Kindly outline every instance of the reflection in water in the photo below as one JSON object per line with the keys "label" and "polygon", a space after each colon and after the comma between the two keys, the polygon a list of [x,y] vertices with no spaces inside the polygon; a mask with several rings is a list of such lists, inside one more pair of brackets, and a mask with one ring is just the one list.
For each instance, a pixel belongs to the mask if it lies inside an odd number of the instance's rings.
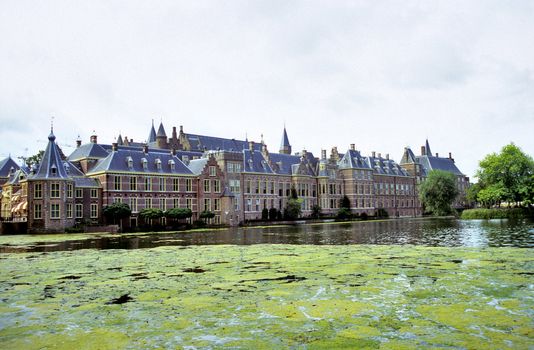
{"label": "reflection in water", "polygon": [[245,245],[256,244],[297,244],[330,245],[363,244],[398,245],[409,244],[416,245],[457,247],[455,246],[476,247],[499,246],[534,247],[534,222],[525,220],[466,220],[444,219],[400,219],[402,220],[370,221],[337,224],[333,223],[323,224],[284,226],[275,226],[267,228],[236,228],[206,232],[187,232],[133,236],[97,237],[84,240],[37,244],[30,246],[16,246],[6,245],[0,246],[0,252],[49,251],[86,249],[139,249],[170,245],[175,246],[225,244]]}

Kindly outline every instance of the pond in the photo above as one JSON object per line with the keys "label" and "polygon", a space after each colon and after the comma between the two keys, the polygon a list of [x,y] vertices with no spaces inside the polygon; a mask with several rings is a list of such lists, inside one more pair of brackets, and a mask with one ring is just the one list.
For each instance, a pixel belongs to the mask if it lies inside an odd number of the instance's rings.
{"label": "pond", "polygon": [[329,223],[276,226],[257,228],[252,227],[211,230],[113,235],[51,235],[29,236],[0,236],[0,252],[36,252],[65,251],[83,249],[130,249],[151,248],[163,246],[215,245],[223,244],[240,245],[265,244],[330,245],[372,244],[387,245],[411,245],[457,247],[513,247],[530,248],[534,247],[534,222],[526,220],[458,220],[450,218],[418,218],[408,219],[373,221],[363,221],[348,223]]}

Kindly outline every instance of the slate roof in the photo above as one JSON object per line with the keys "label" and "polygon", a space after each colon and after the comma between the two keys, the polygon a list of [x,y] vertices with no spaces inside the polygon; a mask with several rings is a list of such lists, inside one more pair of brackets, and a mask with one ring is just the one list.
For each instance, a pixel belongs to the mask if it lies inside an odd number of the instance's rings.
{"label": "slate roof", "polygon": [[373,170],[374,174],[397,176],[410,176],[409,173],[393,160],[380,157],[367,157],[368,164]]}
{"label": "slate roof", "polygon": [[100,188],[100,184],[99,183],[96,179],[84,177],[74,177],[75,187],[80,188]]}
{"label": "slate roof", "polygon": [[416,158],[425,170],[426,174],[427,173],[432,170],[441,170],[445,171],[450,172],[458,176],[464,175],[456,166],[453,160],[448,158],[437,157],[431,156],[417,156]]}
{"label": "slate roof", "polygon": [[23,168],[21,168],[17,170],[11,175],[6,183],[9,184],[14,185],[19,183],[21,179],[21,176],[26,177],[27,177],[28,174],[27,167]]}
{"label": "slate roof", "polygon": [[433,153],[432,152],[429,145],[428,139],[426,139],[425,150],[426,155],[432,156]]}
{"label": "slate roof", "polygon": [[147,142],[150,143],[155,142],[156,140],[156,132],[155,130],[153,120],[152,123],[151,130],[150,130]]}
{"label": "slate roof", "polygon": [[[246,141],[216,137],[201,135],[192,134],[186,133],[185,136],[189,142],[192,151],[218,150],[235,151],[239,151],[250,148],[247,141]],[[254,143],[254,151],[261,151],[262,143]]]}
{"label": "slate roof", "polygon": [[[169,174],[192,174],[188,167],[176,156],[171,155],[170,152],[151,152],[145,153],[141,150],[137,149],[131,149],[130,147],[124,148],[119,147],[117,151],[113,151],[105,158],[99,160],[93,169],[89,173],[95,173],[105,171],[109,172],[116,171],[122,171]],[[171,160],[175,165],[175,169],[171,170]],[[158,159],[161,165],[161,169],[158,169],[157,164]],[[143,167],[143,159],[146,160],[146,168]],[[131,159],[131,167],[129,167],[128,159]]]}
{"label": "slate roof", "polygon": [[[102,145],[94,143],[88,143],[81,146],[77,148],[66,158],[70,161],[75,161],[77,160],[90,158],[93,159],[97,159],[107,157],[108,153]],[[109,148],[111,149],[111,145]]]}
{"label": "slate roof", "polygon": [[275,173],[261,152],[256,151],[252,152],[248,149],[244,149],[243,152],[243,171],[246,172],[262,173],[269,174],[273,174]]}
{"label": "slate roof", "polygon": [[158,129],[156,136],[157,137],[165,137],[165,138],[167,137],[162,122],[161,122]]}
{"label": "slate roof", "polygon": [[269,156],[273,167],[277,174],[292,175],[292,166],[300,163],[300,157],[298,156],[285,154],[275,153],[270,153]]}
{"label": "slate roof", "polygon": [[0,161],[0,177],[7,177],[9,174],[11,170],[12,167],[15,171],[20,169],[20,166],[10,157],[8,157]]}
{"label": "slate roof", "polygon": [[370,169],[370,166],[365,156],[364,158],[359,151],[354,150],[350,149],[343,156],[338,163],[340,169],[348,169],[352,168],[365,169]]}
{"label": "slate roof", "polygon": [[413,152],[409,147],[406,147],[400,162],[400,164],[406,164],[415,163],[416,161],[416,157]]}
{"label": "slate roof", "polygon": [[191,160],[189,163],[188,167],[191,171],[193,174],[198,175],[202,172],[204,168],[208,161],[208,158],[201,158],[199,159]]}
{"label": "slate roof", "polygon": [[68,174],[63,161],[61,157],[61,153],[58,146],[55,142],[56,138],[52,130],[48,137],[49,141],[47,146],[44,152],[42,161],[37,167],[36,173],[32,175],[28,178],[35,179],[58,179],[62,178],[64,179],[69,178],[69,174]]}
{"label": "slate roof", "polygon": [[283,135],[282,137],[280,149],[287,149],[291,148],[291,146],[289,142],[286,130],[286,129],[284,126]]}

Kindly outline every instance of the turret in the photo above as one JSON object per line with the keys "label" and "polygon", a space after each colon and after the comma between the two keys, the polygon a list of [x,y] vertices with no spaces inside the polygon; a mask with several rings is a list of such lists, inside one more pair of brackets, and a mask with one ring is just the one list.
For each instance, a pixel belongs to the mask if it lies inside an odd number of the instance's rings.
{"label": "turret", "polygon": [[289,142],[285,126],[284,125],[283,135],[280,148],[279,153],[284,154],[291,154],[292,150],[291,146]]}
{"label": "turret", "polygon": [[165,130],[163,126],[162,121],[159,126],[158,131],[156,135],[156,142],[157,148],[166,148],[167,144],[167,138]]}

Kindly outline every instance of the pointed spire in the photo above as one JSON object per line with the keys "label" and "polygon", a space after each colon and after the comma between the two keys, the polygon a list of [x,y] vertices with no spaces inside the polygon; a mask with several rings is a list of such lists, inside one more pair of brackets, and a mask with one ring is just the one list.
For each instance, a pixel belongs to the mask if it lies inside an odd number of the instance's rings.
{"label": "pointed spire", "polygon": [[44,152],[41,163],[39,164],[35,174],[33,178],[68,178],[69,176],[66,170],[63,162],[62,155],[61,151],[55,141],[56,138],[53,132],[53,127],[52,125],[50,135],[48,136],[49,142]]}
{"label": "pointed spire", "polygon": [[278,151],[282,154],[291,154],[291,146],[289,142],[286,130],[285,125],[284,125],[282,141],[281,142],[280,151]]}
{"label": "pointed spire", "polygon": [[152,118],[152,124],[148,139],[148,143],[151,143],[156,141],[156,132],[154,126],[154,121]]}
{"label": "pointed spire", "polygon": [[121,134],[119,132],[119,135],[116,142],[119,145],[124,145],[123,139]]}
{"label": "pointed spire", "polygon": [[432,154],[429,144],[428,139],[426,139],[425,149],[427,157],[428,156],[432,156],[433,152]]}
{"label": "pointed spire", "polygon": [[156,137],[165,137],[165,138],[167,137],[166,134],[164,127],[161,121],[160,123]]}

